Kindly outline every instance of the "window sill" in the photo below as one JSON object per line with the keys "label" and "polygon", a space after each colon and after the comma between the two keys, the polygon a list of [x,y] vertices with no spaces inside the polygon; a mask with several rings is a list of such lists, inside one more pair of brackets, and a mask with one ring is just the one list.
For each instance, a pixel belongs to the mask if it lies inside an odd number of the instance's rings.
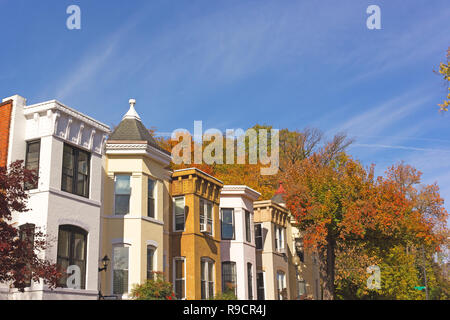
{"label": "window sill", "polygon": [[141,218],[146,221],[154,223],[161,225],[165,225],[163,224],[165,223],[157,219],[149,217],[142,216]]}
{"label": "window sill", "polygon": [[[49,192],[63,197],[71,199],[77,201],[86,203],[92,205],[100,207],[101,205],[100,201],[93,200],[85,197],[74,194],[64,191],[52,188],[49,188]],[[44,192],[46,191],[41,191]]]}

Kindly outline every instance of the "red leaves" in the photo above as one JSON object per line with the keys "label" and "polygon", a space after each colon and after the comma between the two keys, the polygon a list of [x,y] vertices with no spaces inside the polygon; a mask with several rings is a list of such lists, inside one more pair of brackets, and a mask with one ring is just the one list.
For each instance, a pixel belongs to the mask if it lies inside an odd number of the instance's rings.
{"label": "red leaves", "polygon": [[405,239],[437,244],[442,242],[448,232],[446,227],[447,213],[443,207],[443,201],[439,194],[439,188],[435,185],[419,187],[421,173],[412,167],[401,163],[392,167],[386,172],[386,176],[374,179],[373,172],[373,166],[366,169],[358,162],[347,156],[338,157],[329,163],[324,162],[320,153],[288,167],[283,176],[284,186],[286,190],[286,203],[305,235],[305,246],[309,245],[314,247],[322,245],[328,233],[332,232],[341,239],[363,239],[368,234],[385,239],[389,238],[398,240]]}
{"label": "red leaves", "polygon": [[22,213],[28,211],[27,206],[28,194],[24,187],[25,183],[35,184],[37,180],[36,175],[31,171],[24,169],[22,161],[17,161],[11,164],[9,168],[0,167],[0,282],[11,282],[13,286],[22,291],[27,285],[27,283],[31,278],[35,281],[42,280],[51,287],[55,287],[59,278],[61,276],[54,265],[38,257],[38,253],[46,248],[47,242],[45,236],[38,230],[34,232],[34,240],[30,243],[29,233],[24,239],[19,239],[19,231],[14,225],[9,223],[12,218],[12,213]]}

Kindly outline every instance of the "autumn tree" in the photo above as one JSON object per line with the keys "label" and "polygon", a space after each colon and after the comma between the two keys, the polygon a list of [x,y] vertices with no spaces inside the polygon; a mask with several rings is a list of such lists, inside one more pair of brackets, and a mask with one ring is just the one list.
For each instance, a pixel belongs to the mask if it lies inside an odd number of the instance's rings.
{"label": "autumn tree", "polygon": [[29,286],[31,280],[38,281],[42,279],[51,288],[55,287],[60,276],[55,265],[39,257],[39,253],[46,248],[48,244],[43,233],[33,228],[25,228],[19,229],[13,218],[13,214],[25,214],[28,210],[27,206],[28,194],[24,186],[27,184],[34,184],[38,181],[35,173],[24,168],[22,161],[16,161],[8,167],[0,167],[0,282],[7,282],[16,288],[23,292],[25,287]]}
{"label": "autumn tree", "polygon": [[343,244],[365,243],[368,248],[387,251],[398,245],[425,245],[429,247],[436,247],[442,242],[447,232],[445,225],[447,215],[435,184],[419,190],[413,186],[420,181],[420,174],[411,167],[401,164],[390,168],[385,177],[374,177],[374,166],[366,168],[343,152],[333,144],[343,140],[339,137],[308,158],[290,165],[284,173],[283,178],[286,194],[286,204],[295,218],[299,228],[305,233],[304,242],[305,246],[317,250],[320,260],[320,271],[323,287],[323,299],[335,299],[336,255]]}

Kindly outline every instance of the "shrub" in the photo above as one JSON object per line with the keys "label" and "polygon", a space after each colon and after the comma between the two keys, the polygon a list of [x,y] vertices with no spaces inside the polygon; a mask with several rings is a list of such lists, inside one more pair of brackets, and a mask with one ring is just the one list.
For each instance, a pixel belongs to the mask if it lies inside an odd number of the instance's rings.
{"label": "shrub", "polygon": [[160,272],[153,272],[154,278],[152,279],[148,279],[144,284],[134,285],[131,292],[131,296],[133,300],[176,300],[175,295],[172,289],[172,283],[165,281],[164,275]]}
{"label": "shrub", "polygon": [[224,292],[214,296],[209,300],[237,300],[237,298],[234,292],[234,290],[228,290]]}

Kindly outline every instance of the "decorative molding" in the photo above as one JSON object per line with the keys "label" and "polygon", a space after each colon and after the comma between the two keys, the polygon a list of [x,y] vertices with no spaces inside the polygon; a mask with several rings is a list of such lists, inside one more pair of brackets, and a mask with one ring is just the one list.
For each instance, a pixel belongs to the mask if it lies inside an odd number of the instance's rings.
{"label": "decorative molding", "polygon": [[137,154],[146,156],[164,165],[169,165],[172,159],[173,158],[169,155],[145,143],[110,143],[106,142],[106,149],[105,154]]}
{"label": "decorative molding", "polygon": [[86,115],[67,106],[56,100],[48,101],[24,107],[24,115],[28,115],[37,112],[44,112],[49,109],[56,110],[64,113],[71,117],[87,124],[101,131],[108,133],[110,132],[110,127]]}

